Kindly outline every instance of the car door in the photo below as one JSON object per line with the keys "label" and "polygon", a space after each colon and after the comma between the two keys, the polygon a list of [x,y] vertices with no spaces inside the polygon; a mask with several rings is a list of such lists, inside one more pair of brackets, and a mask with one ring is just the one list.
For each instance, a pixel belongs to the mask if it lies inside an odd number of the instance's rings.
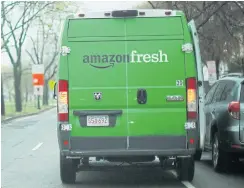
{"label": "car door", "polygon": [[211,112],[210,114],[211,110],[212,100],[217,87],[218,87],[218,83],[215,83],[211,88],[207,94],[205,100],[205,106],[204,111],[206,118],[206,126],[205,141],[205,145],[208,146],[210,145],[210,130],[209,126],[210,128]]}
{"label": "car door", "polygon": [[210,123],[211,124],[213,125],[214,121],[216,121],[223,110],[224,107],[222,106],[220,101],[221,99],[221,97],[226,85],[227,85],[226,81],[220,81],[218,85],[218,87],[215,92],[214,95],[212,102],[211,108],[210,110],[212,114],[211,116],[212,120],[211,118]]}
{"label": "car door", "polygon": [[222,93],[220,100],[217,107],[218,109],[218,127],[219,129],[223,129],[224,127],[228,126],[229,118],[228,110],[228,106],[231,101],[235,101],[236,99],[235,92],[236,94],[236,86],[235,88],[236,82],[231,80],[226,80],[225,82],[226,84],[223,92]]}

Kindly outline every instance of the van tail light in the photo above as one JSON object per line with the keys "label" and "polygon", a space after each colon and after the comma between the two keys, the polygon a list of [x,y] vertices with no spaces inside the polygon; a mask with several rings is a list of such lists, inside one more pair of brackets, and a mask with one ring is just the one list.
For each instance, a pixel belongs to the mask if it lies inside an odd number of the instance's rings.
{"label": "van tail light", "polygon": [[229,115],[233,118],[239,120],[240,118],[240,102],[236,101],[232,101],[234,102],[230,102],[228,108]]}
{"label": "van tail light", "polygon": [[197,91],[196,78],[192,78],[194,77],[191,78],[187,78],[186,82],[187,92],[187,117],[188,121],[190,119],[196,119],[197,117],[197,93],[196,93]]}
{"label": "van tail light", "polygon": [[68,120],[69,113],[68,110],[69,105],[68,96],[68,81],[66,80],[59,80],[58,87],[58,120],[61,122],[67,122]]}

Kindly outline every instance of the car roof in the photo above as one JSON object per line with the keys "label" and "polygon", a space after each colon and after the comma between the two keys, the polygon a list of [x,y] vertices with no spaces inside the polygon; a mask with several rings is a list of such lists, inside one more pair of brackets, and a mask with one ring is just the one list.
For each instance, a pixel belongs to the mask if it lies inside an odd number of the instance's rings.
{"label": "car roof", "polygon": [[234,81],[238,83],[240,83],[244,81],[244,76],[228,76],[224,77],[218,80],[218,81],[227,80]]}

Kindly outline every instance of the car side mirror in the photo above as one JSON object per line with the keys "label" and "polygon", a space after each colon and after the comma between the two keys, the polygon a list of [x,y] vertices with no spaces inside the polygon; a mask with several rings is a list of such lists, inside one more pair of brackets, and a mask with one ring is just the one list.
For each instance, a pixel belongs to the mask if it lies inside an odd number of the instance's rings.
{"label": "car side mirror", "polygon": [[56,87],[57,83],[55,82],[54,86],[53,99],[56,99],[57,101],[57,96]]}

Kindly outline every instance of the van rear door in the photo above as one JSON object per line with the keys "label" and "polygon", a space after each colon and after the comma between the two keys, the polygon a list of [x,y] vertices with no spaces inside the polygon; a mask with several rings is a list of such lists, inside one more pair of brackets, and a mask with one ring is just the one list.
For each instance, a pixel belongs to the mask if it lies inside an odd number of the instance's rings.
{"label": "van rear door", "polygon": [[205,102],[205,97],[204,84],[203,86],[204,81],[203,70],[201,57],[199,40],[198,35],[198,31],[197,33],[196,26],[194,20],[191,20],[188,24],[189,27],[191,32],[192,40],[193,38],[195,56],[196,60],[197,76],[197,81],[203,83],[200,85],[198,85],[198,95],[199,99],[198,114],[198,125],[199,131],[198,129],[200,141],[199,139],[199,145],[200,149],[204,150],[205,137],[206,129],[206,117],[204,112]]}
{"label": "van rear door", "polygon": [[[126,50],[131,56],[131,63],[127,64],[128,100],[128,117],[129,149],[153,150],[182,149],[186,149],[186,132],[184,125],[187,121],[186,98],[186,68],[185,63],[190,63],[185,61],[185,53],[181,50],[184,43],[184,35],[181,17],[167,17],[163,18],[131,18],[125,19],[126,24],[127,44]],[[171,100],[171,97],[175,96],[179,96]],[[195,67],[191,67],[192,71],[194,72]]]}
{"label": "van rear door", "polygon": [[240,141],[244,143],[244,80],[241,85],[240,104]]}
{"label": "van rear door", "polygon": [[72,19],[69,21],[68,36],[68,45],[71,51],[68,57],[69,87],[69,120],[72,125],[71,140],[71,150],[93,151],[100,150],[126,149],[127,143],[127,118],[126,111],[127,105],[126,94],[126,67],[124,63],[114,65],[115,54],[120,56],[122,63],[125,52],[125,41],[116,39],[124,36],[124,19]]}

